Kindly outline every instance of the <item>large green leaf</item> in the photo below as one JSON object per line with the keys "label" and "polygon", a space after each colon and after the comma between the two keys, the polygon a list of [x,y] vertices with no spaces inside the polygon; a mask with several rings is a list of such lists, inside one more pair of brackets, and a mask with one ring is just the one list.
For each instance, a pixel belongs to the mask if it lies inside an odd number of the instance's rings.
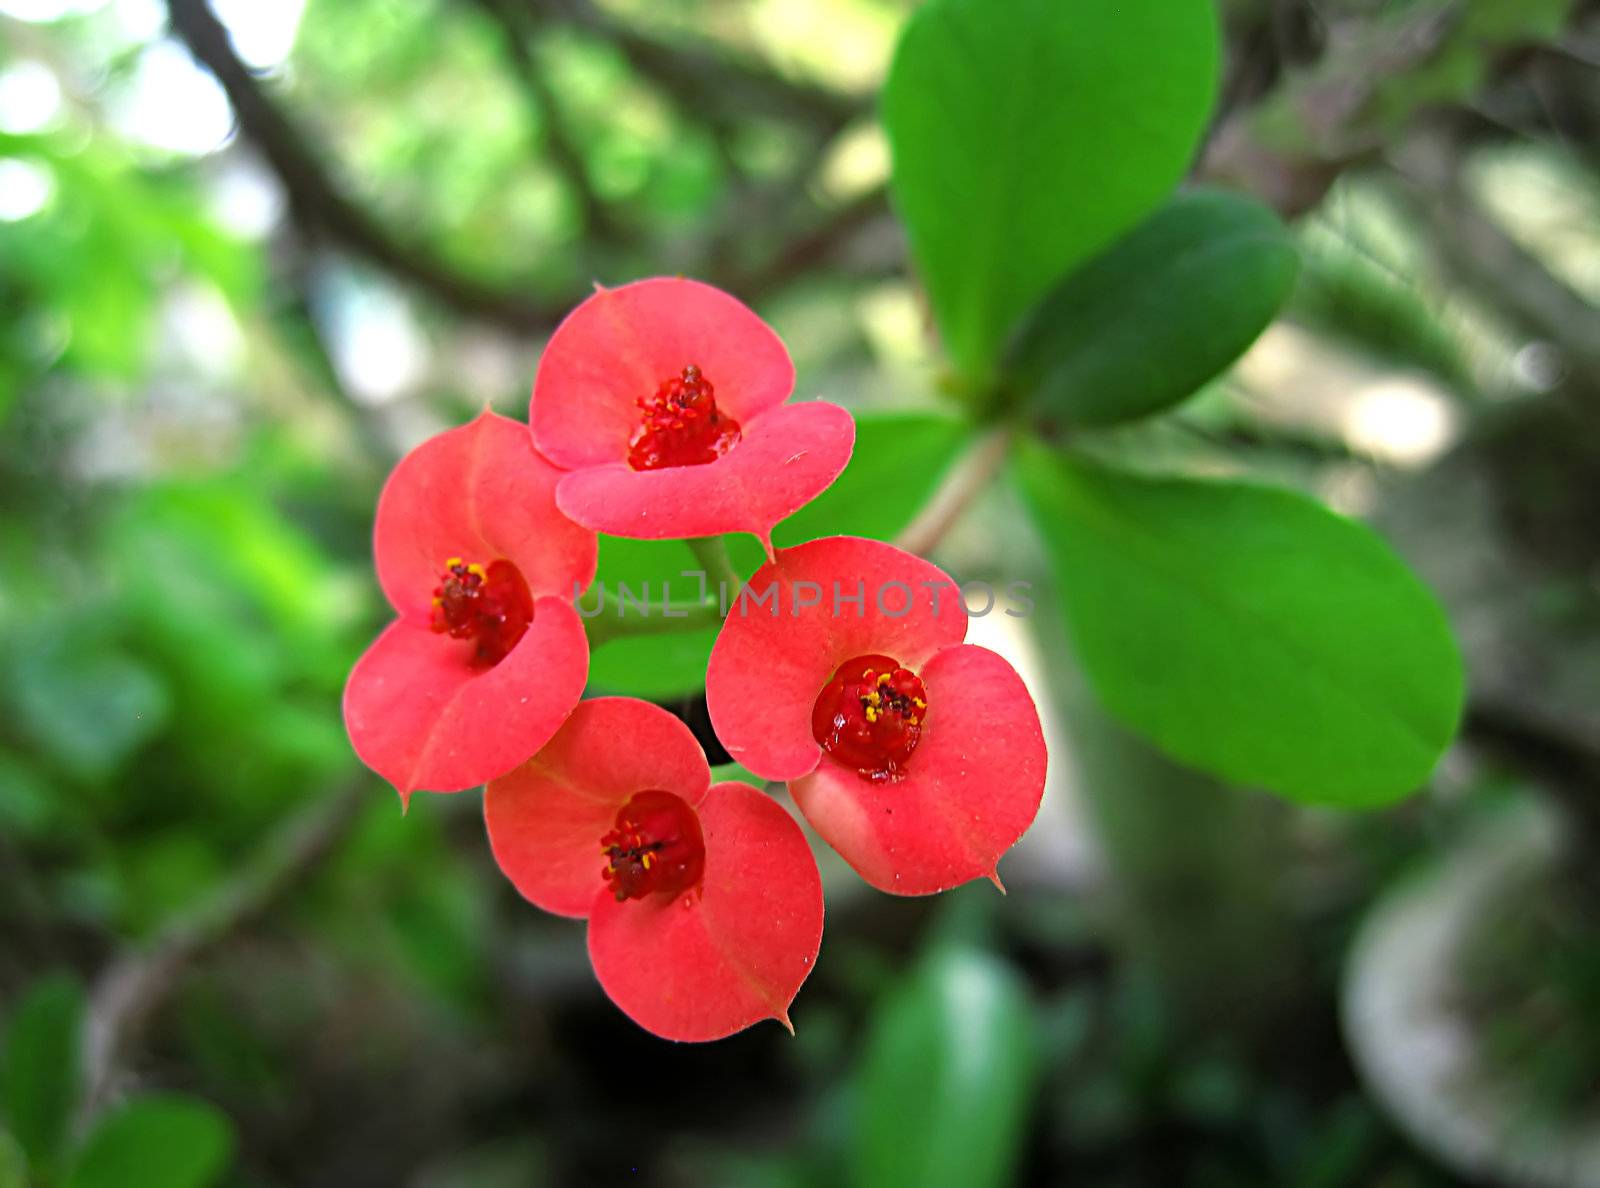
{"label": "large green leaf", "polygon": [[27,1162],[26,1157],[20,1146],[8,1132],[0,1128],[0,1188],[27,1188]]}
{"label": "large green leaf", "polygon": [[8,1127],[36,1170],[50,1167],[59,1155],[78,1093],[84,997],[79,983],[69,975],[50,975],[34,983],[15,1008],[6,1031],[0,1097]]}
{"label": "large green leaf", "polygon": [[232,1125],[224,1113],[207,1103],[176,1095],[153,1095],[133,1101],[103,1119],[89,1135],[67,1179],[67,1188],[127,1188],[134,1185],[159,1185],[163,1188],[204,1188],[217,1182],[231,1160],[234,1142]]}
{"label": "large green leaf", "polygon": [[[787,547],[824,535],[849,534],[888,540],[906,526],[940,479],[972,430],[964,421],[934,414],[884,414],[858,417],[856,446],[849,466],[826,492],[777,526],[773,537],[776,547]],[[598,689],[659,698],[685,694],[702,688],[714,630],[616,640],[597,648],[591,660],[590,683]],[[624,582],[637,597],[648,581],[651,609],[659,606],[663,581],[670,582],[673,599],[689,599],[699,594],[698,580],[681,577],[681,571],[698,569],[696,559],[680,541],[649,542],[602,537],[598,578],[610,601]],[[746,577],[758,568],[764,556],[753,537],[738,536],[727,540],[735,569]],[[593,591],[581,601],[586,610],[597,604]]]}
{"label": "large green leaf", "polygon": [[1217,22],[1209,0],[1126,0],[1075,4],[1060,0],[927,0],[910,20],[894,58],[884,93],[883,114],[891,145],[893,194],[950,353],[964,374],[986,377],[1014,323],[1064,274],[1140,220],[1164,199],[1186,171],[1211,108],[1217,75]]}
{"label": "large green leaf", "polygon": [[1108,425],[1157,412],[1192,395],[1235,360],[1272,320],[1293,286],[1299,258],[1291,237],[1270,210],[1253,201],[1216,191],[1193,191],[1177,196],[1121,240],[1068,277],[1031,314],[1009,354],[1008,372],[1035,415],[1072,426]]}
{"label": "large green leaf", "polygon": [[907,982],[893,990],[876,1012],[861,1068],[851,1180],[862,1188],[997,1188],[1010,1183],[1025,1128],[1040,1036],[1024,988],[1011,968],[982,951],[965,947],[940,947],[925,960]]}
{"label": "large green leaf", "polygon": [[1019,464],[1023,487],[1051,556],[1070,629],[1093,686],[1112,712],[1180,760],[1241,784],[1266,787],[1297,800],[1363,807],[1392,801],[1423,783],[1455,731],[1464,697],[1460,661],[1443,614],[1432,596],[1374,533],[1296,493],[1242,483],[1136,477],[1029,446]]}

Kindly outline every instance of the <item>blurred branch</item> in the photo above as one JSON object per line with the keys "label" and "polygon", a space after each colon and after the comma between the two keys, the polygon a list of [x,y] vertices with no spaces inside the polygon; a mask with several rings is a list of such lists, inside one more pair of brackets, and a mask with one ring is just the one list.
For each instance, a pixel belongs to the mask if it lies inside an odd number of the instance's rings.
{"label": "blurred branch", "polygon": [[562,310],[546,308],[516,291],[496,287],[463,273],[416,244],[402,242],[336,184],[308,143],[310,138],[274,105],[252,72],[235,53],[228,32],[203,0],[166,0],[171,26],[200,63],[213,73],[226,92],[246,137],[263,153],[284,184],[296,219],[312,231],[323,233],[350,250],[423,289],[451,307],[519,331],[547,329],[558,320]]}
{"label": "blurred branch", "polygon": [[117,1069],[163,1001],[174,992],[185,969],[207,950],[212,949],[295,888],[349,831],[373,787],[372,779],[362,772],[327,796],[320,796],[284,822],[242,865],[232,879],[220,885],[191,911],[172,920],[146,948],[117,957],[93,985],[85,1039],[86,1078],[85,1115],[96,1111],[114,1087]]}
{"label": "blurred branch", "polygon": [[[730,287],[743,294],[770,292],[832,260],[842,245],[879,220],[888,220],[890,213],[887,188],[880,186],[863,194],[839,207],[809,230],[797,235],[763,263],[741,270],[730,269]],[[896,269],[902,264],[901,253],[897,248],[893,262]]]}
{"label": "blurred branch", "polygon": [[1401,165],[1398,172],[1405,183],[1401,194],[1430,236],[1433,249],[1447,270],[1475,291],[1493,295],[1493,303],[1522,333],[1557,345],[1588,389],[1600,391],[1600,310],[1555,275],[1479,206],[1463,185],[1460,156],[1453,154],[1423,170]]}
{"label": "blurred branch", "polygon": [[747,113],[751,110],[820,126],[829,135],[872,109],[872,97],[846,95],[824,87],[785,78],[755,60],[739,57],[724,49],[668,43],[611,17],[591,0],[523,0],[528,4],[615,45],[635,70],[648,79],[685,111],[706,119],[710,112]]}
{"label": "blurred branch", "polygon": [[566,123],[556,94],[547,81],[531,49],[532,30],[528,10],[523,0],[472,0],[497,23],[513,73],[522,89],[531,114],[537,118],[543,133],[543,146],[548,157],[562,173],[577,198],[584,227],[600,239],[615,240],[625,238],[625,232],[609,208],[593,187],[582,152]]}
{"label": "blurred branch", "polygon": [[[559,321],[568,303],[541,304],[519,291],[483,282],[391,232],[335,181],[304,130],[285,115],[234,50],[228,33],[204,0],[166,0],[172,28],[199,61],[213,73],[229,97],[245,136],[262,152],[287,191],[295,219],[309,235],[323,236],[426,292],[450,308],[521,333],[546,331]],[[630,61],[664,87],[670,86],[701,115],[713,108],[736,111],[746,106],[790,116],[802,114],[827,136],[868,108],[868,101],[785,79],[757,67],[700,50],[669,47],[612,21],[583,0],[546,0],[554,11],[590,30],[615,39]],[[750,300],[826,260],[837,245],[888,208],[881,190],[846,205],[823,223],[783,246],[771,259],[752,268],[717,269],[710,279]],[[516,54],[523,85],[533,100],[550,95],[514,19],[505,27],[509,52]],[[585,179],[577,146],[560,131],[553,107],[546,105],[547,139],[554,157],[578,186]],[[579,190],[593,230],[603,235],[616,229],[610,213]],[[498,16],[512,0],[476,0]]]}
{"label": "blurred branch", "polygon": [[[1445,0],[1441,3],[1405,6],[1378,16],[1353,10],[1326,29],[1315,29],[1308,48],[1327,47],[1311,65],[1284,71],[1272,88],[1246,108],[1240,101],[1253,97],[1249,80],[1241,81],[1210,137],[1197,170],[1200,177],[1252,193],[1289,219],[1315,208],[1344,170],[1382,158],[1383,149],[1423,117],[1448,112],[1473,102],[1476,95],[1445,91],[1416,81],[1469,60],[1490,80],[1527,70],[1532,48],[1545,44],[1536,22],[1507,22],[1490,37],[1472,19],[1483,0]],[[1334,19],[1326,7],[1316,13]]]}

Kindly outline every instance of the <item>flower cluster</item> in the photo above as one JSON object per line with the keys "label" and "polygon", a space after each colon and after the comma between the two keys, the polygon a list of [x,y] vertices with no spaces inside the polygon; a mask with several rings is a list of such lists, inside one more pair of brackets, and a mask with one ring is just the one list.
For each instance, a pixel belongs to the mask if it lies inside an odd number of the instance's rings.
{"label": "flower cluster", "polygon": [[687,726],[661,708],[627,697],[585,699],[589,644],[571,597],[595,578],[598,533],[653,540],[754,533],[769,557],[748,586],[791,594],[827,583],[905,588],[904,608],[860,598],[848,607],[790,596],[787,615],[728,613],[709,661],[706,690],[713,727],[730,754],[760,778],[786,782],[802,815],[870,884],[895,894],[924,895],[987,876],[1034,819],[1043,788],[1046,758],[1037,712],[1019,677],[999,655],[963,642],[968,621],[960,601],[937,593],[954,584],[933,565],[883,542],[837,536],[775,551],[772,527],[827,489],[851,458],[855,426],[844,409],[820,401],[789,403],[795,373],[781,340],[753,313],[726,293],[686,279],[655,279],[594,293],[559,326],[540,361],[527,425],[489,413],[423,443],[394,469],[378,502],[374,545],[379,584],[397,616],[352,669],[343,708],[354,749],[407,800],[415,790],[454,792],[484,784],[487,833],[498,865],[527,900],[554,914],[587,919],[590,961],[608,996],[641,1026],[668,1039],[718,1039],[768,1017],[783,1022],[819,951],[823,914],[822,881],[802,830],[780,803],[745,783],[714,783],[704,753]]}

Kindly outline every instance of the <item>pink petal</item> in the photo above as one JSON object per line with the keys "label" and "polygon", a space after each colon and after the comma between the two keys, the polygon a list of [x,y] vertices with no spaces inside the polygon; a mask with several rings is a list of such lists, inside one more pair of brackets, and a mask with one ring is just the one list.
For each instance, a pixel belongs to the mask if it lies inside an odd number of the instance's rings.
{"label": "pink petal", "polygon": [[814,966],[820,944],[823,921],[823,885],[803,833],[785,810],[762,792],[739,782],[713,786],[698,810],[706,844],[705,878],[699,893],[618,903],[610,893],[599,893],[591,908],[588,941],[591,962],[606,994],[636,1023],[657,1035],[678,1041],[706,1041],[722,1038],[769,1017],[788,1025],[788,1008]]}
{"label": "pink petal", "polygon": [[653,278],[610,289],[598,289],[560,324],[541,357],[532,396],[530,423],[537,448],[560,467],[574,469],[626,460],[631,437],[641,422],[637,401],[653,396],[663,381],[680,375],[687,365],[697,365],[713,386],[718,407],[742,425],[784,401],[794,389],[794,367],[779,337],[753,312],[730,295],[703,283],[680,278]]}
{"label": "pink petal", "polygon": [[344,718],[353,745],[362,761],[395,786],[405,800],[415,790],[458,791],[482,784],[522,764],[554,734],[581,697],[587,674],[588,648],[582,622],[571,604],[560,597],[537,599],[533,621],[515,648],[493,668],[481,671],[470,666],[474,643],[451,639],[403,618],[389,625],[355,665],[344,692]]}
{"label": "pink petal", "polygon": [[430,612],[432,596],[448,558],[483,564],[503,558],[517,566],[535,598],[552,593],[571,599],[574,582],[586,587],[595,573],[598,547],[594,533],[572,523],[555,506],[554,490],[561,473],[536,453],[526,426],[486,411],[468,424],[431,437],[403,458],[388,479],[379,500],[374,534],[378,579],[388,600],[400,615],[425,621]]}
{"label": "pink petal", "polygon": [[874,784],[825,756],[814,772],[790,784],[794,800],[818,832],[865,880],[882,890],[903,895],[932,894],[980,877],[994,877],[998,858],[1022,836],[1035,817],[1044,788],[1046,752],[1036,708],[1020,677],[1002,657],[973,644],[941,649],[921,670],[929,705],[921,741],[901,782]]}
{"label": "pink petal", "polygon": [[[937,649],[964,640],[968,622],[954,582],[933,564],[886,543],[855,537],[830,537],[778,551],[776,562],[762,567],[748,582],[753,597],[735,602],[713,648],[708,667],[706,691],[712,726],[731,757],[765,779],[792,780],[812,771],[822,751],[812,736],[811,718],[816,699],[842,662],[866,654],[885,654],[916,670]],[[776,582],[780,614],[753,600]],[[820,591],[821,602],[794,615],[794,605]],[[863,614],[843,599],[864,590]],[[832,597],[836,588],[842,597],[836,608]]]}
{"label": "pink petal", "polygon": [[564,725],[531,760],[487,785],[484,814],[492,850],[500,867],[525,898],[546,911],[570,917],[587,916],[598,889],[604,888],[600,839],[613,827],[616,814],[637,791],[670,791],[694,806],[704,799],[710,786],[710,772],[703,750],[688,727],[666,710],[634,698],[606,697],[581,702]]}
{"label": "pink petal", "polygon": [[640,539],[674,539],[748,531],[768,543],[772,527],[826,490],[849,463],[854,441],[854,423],[848,412],[834,404],[818,401],[780,406],[747,423],[742,439],[726,455],[708,464],[636,471],[622,462],[576,470],[561,479],[555,496],[562,511],[581,525],[612,535]]}

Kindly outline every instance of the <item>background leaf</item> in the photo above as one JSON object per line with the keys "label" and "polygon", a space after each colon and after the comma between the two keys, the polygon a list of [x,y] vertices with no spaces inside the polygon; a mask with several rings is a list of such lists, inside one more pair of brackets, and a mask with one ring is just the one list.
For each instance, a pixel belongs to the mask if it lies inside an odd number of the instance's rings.
{"label": "background leaf", "polygon": [[1187,168],[1210,110],[1217,79],[1217,20],[1207,0],[1129,0],[1114,4],[1067,4],[1054,0],[931,0],[917,10],[901,39],[884,92],[882,111],[893,151],[892,189],[949,351],[960,370],[979,379],[991,368],[1009,331],[1025,311],[1067,271],[1145,216],[1175,186]]}
{"label": "background leaf", "polygon": [[8,658],[14,681],[9,690],[16,721],[42,749],[49,750],[68,771],[87,779],[104,777],[163,726],[169,707],[167,691],[150,670],[108,643],[85,635],[75,638],[42,626],[15,644]]}
{"label": "background leaf", "polygon": [[27,1188],[27,1160],[21,1148],[9,1132],[0,1128],[0,1188]]}
{"label": "background leaf", "polygon": [[80,1085],[80,1058],[84,997],[81,986],[71,975],[57,973],[36,981],[18,1004],[7,1027],[4,1054],[3,1099],[7,1124],[36,1170],[52,1166],[61,1150]]}
{"label": "background leaf", "polygon": [[766,787],[767,781],[751,772],[742,765],[734,762],[712,766],[712,783],[734,781],[743,782],[763,791]]}
{"label": "background leaf", "polygon": [[1069,276],[1030,316],[1009,355],[1010,378],[1034,413],[1073,426],[1109,425],[1157,412],[1187,398],[1230,365],[1272,320],[1291,290],[1298,267],[1298,254],[1287,231],[1272,212],[1254,201],[1217,191],[1198,190],[1178,195],[1117,243]]}
{"label": "background leaf", "polygon": [[879,1005],[867,1043],[860,1079],[852,1180],[862,1188],[897,1188],[911,1183],[923,1188],[989,1188],[1010,1183],[1027,1117],[1038,1039],[1032,1008],[1014,970],[981,950],[964,946],[938,948]]}
{"label": "background leaf", "polygon": [[67,1181],[67,1188],[128,1188],[133,1185],[159,1185],[163,1188],[201,1188],[216,1183],[231,1159],[234,1142],[231,1122],[221,1111],[204,1102],[176,1095],[155,1095],[135,1100],[104,1118],[89,1135]]}
{"label": "background leaf", "polygon": [[1019,463],[1023,487],[1052,560],[1072,635],[1090,680],[1110,710],[1177,758],[1235,782],[1266,787],[1299,800],[1363,807],[1392,801],[1423,783],[1454,733],[1463,703],[1461,662],[1442,613],[1432,596],[1374,533],[1296,493],[1249,484],[1137,477],[1056,455],[1034,445]]}

